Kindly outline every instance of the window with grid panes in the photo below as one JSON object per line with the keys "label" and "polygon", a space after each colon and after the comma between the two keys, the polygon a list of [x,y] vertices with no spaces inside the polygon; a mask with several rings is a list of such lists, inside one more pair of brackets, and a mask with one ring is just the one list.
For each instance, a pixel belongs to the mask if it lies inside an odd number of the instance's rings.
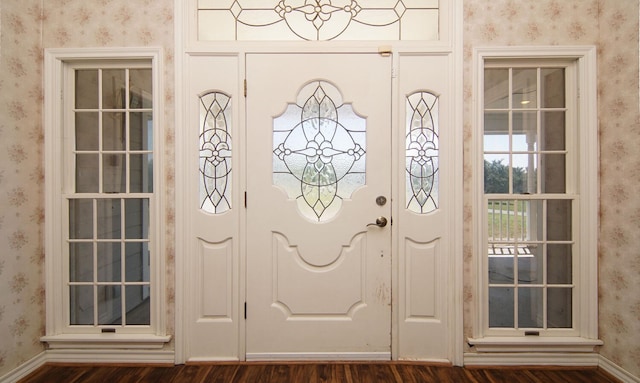
{"label": "window with grid panes", "polygon": [[154,139],[152,70],[150,61],[135,61],[98,65],[85,64],[74,66],[70,75],[73,105],[66,109],[66,134],[70,139],[65,142],[65,180],[63,202],[68,212],[66,241],[68,254],[68,276],[65,294],[68,304],[68,325],[75,328],[92,327],[115,329],[151,325],[151,267],[154,257],[150,234],[154,193],[153,186],[154,171],[153,154]]}
{"label": "window with grid panes", "polygon": [[486,61],[484,72],[484,130],[483,134],[485,239],[487,316],[485,322],[488,328],[487,334],[511,332],[570,331],[574,328],[574,261],[577,236],[573,223],[576,218],[578,197],[573,169],[577,153],[572,138],[575,134],[576,92],[570,85],[576,82],[570,79],[575,75],[570,63],[539,63],[523,61]]}

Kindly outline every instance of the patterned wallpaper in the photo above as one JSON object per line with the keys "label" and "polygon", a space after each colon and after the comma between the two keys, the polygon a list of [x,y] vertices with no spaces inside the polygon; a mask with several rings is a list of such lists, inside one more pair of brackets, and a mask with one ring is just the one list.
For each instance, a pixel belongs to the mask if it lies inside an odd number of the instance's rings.
{"label": "patterned wallpaper", "polygon": [[[58,47],[159,46],[164,48],[165,72],[163,76],[165,91],[165,158],[174,158],[173,99],[174,90],[173,51],[173,0],[11,0],[2,0],[0,13],[0,250],[0,345],[0,377],[41,352],[43,347],[39,340],[45,330],[43,262],[43,225],[44,221],[43,174],[42,88],[43,48]],[[165,216],[167,265],[174,265],[174,214],[171,202]],[[173,334],[173,304],[174,298],[173,267],[167,267],[168,333]],[[168,161],[165,167],[166,201],[174,201],[173,161]]]}
{"label": "patterned wallpaper", "polygon": [[[44,334],[43,227],[43,196],[42,67],[43,47],[160,46],[165,49],[165,154],[167,159],[165,173],[167,210],[164,222],[166,233],[168,332],[173,334],[174,190],[173,66],[173,0],[2,0],[0,6],[0,257],[0,377],[44,350],[38,339]],[[465,65],[465,222],[470,222],[471,214],[471,55],[473,46],[516,44],[597,44],[599,57],[599,106],[601,149],[600,258],[600,334],[605,343],[601,351],[606,357],[640,377],[640,319],[640,262],[639,250],[640,201],[632,187],[640,182],[640,120],[638,108],[638,0],[539,0],[525,3],[519,0],[466,0],[464,9],[465,29],[464,49]],[[471,227],[465,227],[465,336],[471,335],[472,296],[470,286],[472,249]]]}
{"label": "patterned wallpaper", "polygon": [[[500,45],[596,45],[598,57],[598,102],[600,149],[599,312],[599,334],[604,343],[600,353],[636,376],[640,376],[640,255],[640,199],[634,190],[640,183],[640,128],[638,86],[639,57],[638,52],[638,0],[541,0],[525,2],[518,0],[466,0],[464,7],[464,70],[465,198],[465,222],[471,222],[472,210],[471,180],[472,136],[472,80],[471,63],[473,47]],[[465,226],[465,336],[471,336],[472,295],[471,288],[472,245],[471,226]]]}

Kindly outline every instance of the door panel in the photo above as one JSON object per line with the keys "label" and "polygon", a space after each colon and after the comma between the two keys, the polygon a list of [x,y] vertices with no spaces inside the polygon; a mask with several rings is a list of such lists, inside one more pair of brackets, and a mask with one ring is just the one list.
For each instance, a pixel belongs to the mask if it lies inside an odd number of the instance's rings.
{"label": "door panel", "polygon": [[394,214],[394,250],[396,249],[399,274],[397,310],[398,330],[397,356],[401,359],[442,360],[447,361],[451,355],[448,346],[450,342],[451,303],[452,275],[452,234],[455,171],[453,161],[455,150],[462,150],[454,147],[454,129],[451,125],[453,110],[452,106],[451,71],[453,64],[451,55],[400,55],[398,62],[398,104],[397,157],[399,171],[395,173],[394,194],[397,198]]}
{"label": "door panel", "polygon": [[240,216],[239,199],[239,178],[234,171],[237,162],[239,141],[231,141],[238,136],[237,112],[239,108],[238,97],[238,56],[190,56],[187,62],[189,80],[186,97],[188,101],[188,124],[179,128],[188,140],[188,159],[185,171],[189,182],[185,187],[187,197],[180,206],[188,211],[185,230],[188,235],[187,252],[178,255],[184,257],[186,270],[186,296],[190,298],[184,301],[187,343],[186,352],[188,361],[239,359],[240,316],[239,265],[240,252],[237,238]]}
{"label": "door panel", "polygon": [[376,198],[381,195],[391,201],[391,148],[389,144],[391,117],[391,58],[372,54],[249,54],[246,61],[248,91],[247,102],[247,299],[246,344],[248,359],[289,358],[293,355],[305,355],[309,358],[337,358],[355,353],[390,359],[391,303],[391,226],[368,225],[381,216],[390,219],[391,203],[377,205]]}

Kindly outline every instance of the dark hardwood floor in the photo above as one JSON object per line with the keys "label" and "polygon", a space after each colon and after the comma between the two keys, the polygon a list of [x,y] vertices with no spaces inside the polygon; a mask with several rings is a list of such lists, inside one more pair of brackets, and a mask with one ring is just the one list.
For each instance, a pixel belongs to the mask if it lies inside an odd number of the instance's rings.
{"label": "dark hardwood floor", "polygon": [[487,369],[438,366],[415,363],[339,363],[260,363],[210,364],[167,366],[146,366],[54,364],[46,364],[19,382],[32,383],[138,383],[143,382],[166,383],[227,383],[231,382],[242,383],[290,383],[295,382],[314,383],[319,382],[334,383],[381,383],[392,382],[421,383],[426,382],[449,383],[474,382],[507,383],[584,383],[618,383],[619,381],[600,369],[590,368],[493,368]]}

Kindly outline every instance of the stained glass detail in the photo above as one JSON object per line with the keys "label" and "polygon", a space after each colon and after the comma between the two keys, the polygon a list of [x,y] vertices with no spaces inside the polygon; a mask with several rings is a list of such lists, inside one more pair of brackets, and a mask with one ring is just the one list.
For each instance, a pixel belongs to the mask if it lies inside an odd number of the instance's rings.
{"label": "stained glass detail", "polygon": [[200,105],[200,173],[201,177],[200,188],[200,208],[208,213],[219,214],[231,209],[232,144],[231,129],[231,97],[225,93],[212,91],[199,95]]}
{"label": "stained glass detail", "polygon": [[341,93],[335,86],[325,81],[313,81],[302,88],[298,95],[296,104],[289,104],[285,112],[273,120],[273,182],[287,193],[289,198],[297,200],[297,205],[301,213],[312,221],[323,222],[333,217],[339,212],[343,199],[349,198],[356,189],[365,184],[366,151],[366,119],[356,114],[351,104],[343,102]]}
{"label": "stained glass detail", "polygon": [[248,0],[232,0],[228,1],[210,0],[198,0],[198,40],[312,40],[316,41],[335,40],[437,40],[439,23],[439,0],[266,0],[262,1]]}
{"label": "stained glass detail", "polygon": [[406,191],[407,209],[419,214],[426,214],[434,211],[438,208],[439,200],[439,149],[438,136],[439,132],[438,115],[438,96],[428,92],[415,92],[407,97],[406,148]]}

